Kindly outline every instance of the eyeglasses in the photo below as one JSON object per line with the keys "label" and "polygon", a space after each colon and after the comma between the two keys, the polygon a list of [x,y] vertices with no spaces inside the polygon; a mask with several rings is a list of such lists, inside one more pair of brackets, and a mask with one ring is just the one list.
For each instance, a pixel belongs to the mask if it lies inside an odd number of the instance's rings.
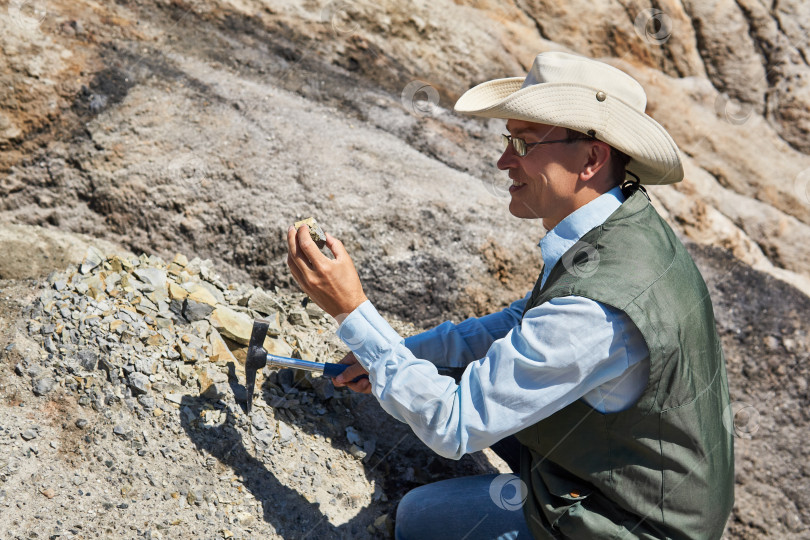
{"label": "eyeglasses", "polygon": [[569,138],[556,140],[527,143],[524,139],[508,135],[502,134],[503,147],[505,151],[511,143],[516,153],[519,157],[524,157],[527,153],[527,149],[531,146],[556,143],[571,142],[581,140],[590,140],[584,137],[578,138]]}

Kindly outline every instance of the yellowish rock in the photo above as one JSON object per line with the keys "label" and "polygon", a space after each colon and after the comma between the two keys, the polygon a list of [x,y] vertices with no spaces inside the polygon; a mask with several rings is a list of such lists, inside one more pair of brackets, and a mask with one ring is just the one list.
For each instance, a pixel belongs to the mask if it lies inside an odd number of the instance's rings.
{"label": "yellowish rock", "polygon": [[171,299],[182,300],[188,296],[188,292],[178,284],[171,281],[169,283],[169,292]]}
{"label": "yellowish rock", "polygon": [[114,254],[108,261],[113,272],[120,272],[123,270],[123,266],[120,257]]}
{"label": "yellowish rock", "polygon": [[216,306],[217,301],[213,294],[205,288],[200,286],[189,294],[189,299],[200,303],[204,303],[212,306]]}
{"label": "yellowish rock", "polygon": [[209,341],[211,348],[211,353],[209,357],[211,362],[221,363],[226,363],[230,361],[236,361],[233,355],[218,332],[212,332],[209,337]]}
{"label": "yellowish rock", "polygon": [[288,345],[284,339],[267,337],[264,341],[263,347],[268,353],[280,356],[290,357],[293,351],[290,345]]}
{"label": "yellowish rock", "polygon": [[159,334],[155,333],[148,337],[146,341],[147,344],[153,346],[157,347],[161,346],[165,343],[165,339]]}
{"label": "yellowish rock", "polygon": [[201,367],[196,370],[197,372],[197,378],[200,389],[201,394],[205,393],[214,381],[208,368]]}
{"label": "yellowish rock", "polygon": [[182,267],[186,267],[187,266],[189,261],[185,255],[178,253],[175,257],[172,263]]}
{"label": "yellowish rock", "polygon": [[210,323],[225,337],[232,340],[245,345],[249,344],[253,323],[252,319],[247,315],[223,306],[218,306],[211,314],[209,318]]}

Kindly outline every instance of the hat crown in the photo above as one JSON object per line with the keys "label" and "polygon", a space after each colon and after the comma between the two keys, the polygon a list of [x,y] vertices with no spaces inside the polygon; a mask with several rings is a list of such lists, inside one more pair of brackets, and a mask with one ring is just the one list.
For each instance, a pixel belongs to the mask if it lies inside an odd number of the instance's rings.
{"label": "hat crown", "polygon": [[537,55],[530,70],[523,83],[522,88],[526,88],[533,85],[548,83],[559,83],[593,88],[596,92],[600,91],[611,97],[620,99],[633,108],[642,113],[646,110],[646,94],[639,82],[624,72],[605,63],[569,53],[559,52],[545,52]]}

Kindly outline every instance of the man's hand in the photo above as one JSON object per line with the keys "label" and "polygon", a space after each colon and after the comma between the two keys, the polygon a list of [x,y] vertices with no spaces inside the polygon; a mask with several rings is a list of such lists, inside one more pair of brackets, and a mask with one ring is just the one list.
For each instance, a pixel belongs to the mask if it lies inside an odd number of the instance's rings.
{"label": "man's hand", "polygon": [[291,225],[287,235],[289,249],[287,263],[293,276],[301,288],[316,304],[333,317],[346,316],[366,300],[359,277],[351,259],[340,241],[328,234],[326,236],[326,245],[335,257],[331,259],[324,255],[312,240],[307,226],[301,226],[297,231]]}
{"label": "man's hand", "polygon": [[354,354],[350,352],[338,363],[343,364],[347,364],[351,367],[346,368],[344,372],[333,380],[334,386],[339,387],[346,386],[356,392],[368,394],[371,393],[371,386],[368,378],[364,378],[354,383],[350,382],[360,376],[369,374],[357,360]]}

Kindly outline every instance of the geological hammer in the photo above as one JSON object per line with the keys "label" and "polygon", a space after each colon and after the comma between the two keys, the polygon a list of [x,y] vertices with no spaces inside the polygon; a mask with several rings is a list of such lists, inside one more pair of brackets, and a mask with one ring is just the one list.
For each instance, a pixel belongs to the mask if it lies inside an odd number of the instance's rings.
{"label": "geological hammer", "polygon": [[[300,369],[320,373],[327,378],[335,378],[350,366],[346,364],[322,363],[280,356],[267,353],[263,346],[269,327],[269,321],[259,319],[254,321],[245,365],[246,379],[247,401],[246,410],[249,415],[251,411],[256,377],[257,372],[268,365],[279,367]],[[368,376],[367,375],[362,375],[354,379],[353,383]]]}

